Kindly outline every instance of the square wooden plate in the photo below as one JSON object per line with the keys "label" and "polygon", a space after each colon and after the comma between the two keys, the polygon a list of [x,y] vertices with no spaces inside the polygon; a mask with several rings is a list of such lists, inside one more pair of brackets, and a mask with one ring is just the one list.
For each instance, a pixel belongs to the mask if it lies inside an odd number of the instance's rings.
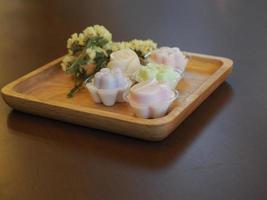
{"label": "square wooden plate", "polygon": [[135,117],[133,112],[127,103],[118,103],[111,107],[106,107],[101,104],[95,104],[92,100],[88,91],[84,89],[78,93],[72,98],[67,98],[66,95],[73,85],[72,79],[63,72],[59,64],[62,58],[57,59],[14,81],[2,88],[2,95],[7,104],[15,109],[34,114],[64,121],[81,125],[109,131],[120,134],[152,141],[158,141],[165,138],[207,97],[223,82],[232,70],[233,61],[227,58],[184,52],[191,57],[183,78],[179,83],[177,87],[180,93],[179,98],[175,101],[167,115],[161,118],[153,119],[144,119]]}

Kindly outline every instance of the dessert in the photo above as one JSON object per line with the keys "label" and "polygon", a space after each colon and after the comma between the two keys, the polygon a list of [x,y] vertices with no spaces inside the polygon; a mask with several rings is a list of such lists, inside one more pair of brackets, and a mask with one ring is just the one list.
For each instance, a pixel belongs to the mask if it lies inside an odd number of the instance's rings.
{"label": "dessert", "polygon": [[91,82],[86,84],[86,86],[90,92],[91,96],[96,103],[102,103],[107,106],[112,106],[117,102],[122,102],[124,101],[123,97],[123,93],[131,86],[132,82],[125,76],[123,74],[119,69],[115,69],[103,68],[98,72],[96,73],[94,78]]}
{"label": "dessert", "polygon": [[135,75],[135,80],[138,82],[146,81],[155,79],[160,82],[168,84],[172,89],[176,88],[177,84],[180,80],[182,77],[182,75],[171,67],[167,65],[156,64],[154,63],[150,63],[146,66],[143,66],[139,69]]}
{"label": "dessert", "polygon": [[174,90],[171,89],[168,85],[157,82],[159,81],[154,80],[150,80],[148,81],[142,82],[135,85],[131,88],[129,92],[125,97],[129,104],[130,105],[137,116],[143,118],[156,118],[164,116],[168,110],[168,109],[172,103],[178,96],[178,92]]}
{"label": "dessert", "polygon": [[141,64],[140,63],[138,56],[134,51],[128,48],[129,49],[124,49],[114,52],[110,54],[110,61],[107,66],[107,67],[112,68],[119,68],[126,76],[130,77],[139,69]]}
{"label": "dessert", "polygon": [[184,72],[186,66],[188,61],[188,58],[181,52],[179,48],[175,47],[171,48],[172,47],[161,47],[161,48],[154,50],[151,54],[148,61],[160,64],[168,65],[172,67],[176,70],[180,72]]}

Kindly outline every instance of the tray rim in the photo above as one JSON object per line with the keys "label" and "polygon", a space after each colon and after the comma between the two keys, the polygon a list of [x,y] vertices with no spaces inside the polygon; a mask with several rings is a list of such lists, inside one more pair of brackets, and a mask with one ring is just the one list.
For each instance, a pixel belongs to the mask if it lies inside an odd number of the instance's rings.
{"label": "tray rim", "polygon": [[187,97],[187,103],[182,106],[178,106],[171,111],[165,116],[160,118],[152,119],[144,119],[119,113],[112,113],[108,111],[105,111],[94,108],[85,108],[84,106],[74,105],[69,104],[51,100],[47,101],[41,100],[30,95],[20,93],[15,91],[14,88],[15,86],[23,81],[48,69],[53,67],[61,61],[64,56],[58,58],[36,69],[17,79],[6,85],[1,89],[1,93],[4,99],[7,97],[14,97],[24,101],[30,101],[36,103],[45,104],[49,106],[58,107],[73,111],[96,115],[101,117],[108,118],[140,125],[153,126],[160,126],[168,124],[188,109],[190,109],[191,105],[213,85],[217,81],[222,81],[232,72],[232,68],[233,62],[230,58],[223,57],[203,54],[187,52],[183,52],[189,55],[209,59],[216,60],[222,62],[222,65],[193,93]]}

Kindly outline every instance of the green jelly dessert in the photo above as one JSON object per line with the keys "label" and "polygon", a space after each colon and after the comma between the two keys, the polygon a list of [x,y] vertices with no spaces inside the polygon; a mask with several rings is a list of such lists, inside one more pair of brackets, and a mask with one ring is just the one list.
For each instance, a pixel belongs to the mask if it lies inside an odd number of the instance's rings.
{"label": "green jelly dessert", "polygon": [[174,89],[181,78],[182,77],[180,73],[174,70],[170,67],[167,65],[158,64],[154,63],[149,63],[149,64],[140,68],[135,75],[135,80],[138,82],[148,81],[149,80],[156,79],[157,81],[167,83],[170,87]]}

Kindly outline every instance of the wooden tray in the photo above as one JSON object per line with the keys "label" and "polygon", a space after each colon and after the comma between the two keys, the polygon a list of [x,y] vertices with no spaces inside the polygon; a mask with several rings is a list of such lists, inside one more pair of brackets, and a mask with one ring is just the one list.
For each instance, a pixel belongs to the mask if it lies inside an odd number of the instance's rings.
{"label": "wooden tray", "polygon": [[84,89],[71,98],[66,97],[67,93],[74,84],[70,77],[65,75],[62,71],[59,64],[62,58],[57,59],[16,80],[2,88],[2,95],[7,104],[15,109],[34,114],[77,124],[113,132],[120,134],[147,140],[158,141],[165,138],[207,97],[223,82],[232,70],[232,60],[225,58],[184,52],[191,56],[184,77],[179,83],[177,87],[180,93],[179,97],[174,103],[170,111],[166,116],[156,119],[144,119],[135,117],[131,109],[127,103],[118,103],[112,107],[106,107],[101,104],[95,104],[92,100],[88,91]]}

